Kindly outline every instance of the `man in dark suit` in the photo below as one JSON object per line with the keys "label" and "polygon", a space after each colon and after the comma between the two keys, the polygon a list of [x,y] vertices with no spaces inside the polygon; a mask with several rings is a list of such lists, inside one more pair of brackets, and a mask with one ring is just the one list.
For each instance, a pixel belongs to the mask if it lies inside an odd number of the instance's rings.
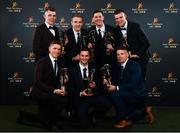
{"label": "man in dark suit", "polygon": [[90,43],[88,44],[88,48],[93,48],[94,52],[92,53],[94,53],[92,59],[93,57],[93,62],[95,66],[99,69],[105,64],[111,64],[113,61],[114,42],[114,28],[104,23],[104,16],[102,12],[103,11],[97,10],[93,12],[93,19],[92,17],[93,23],[94,25],[88,30],[89,38]]}
{"label": "man in dark suit", "polygon": [[61,64],[59,59],[57,58],[60,56],[61,52],[61,46],[60,42],[55,40],[50,43],[49,50],[49,55],[46,56],[41,59],[36,63],[35,72],[35,80],[32,92],[32,97],[37,101],[42,121],[43,124],[51,130],[55,130],[59,128],[58,121],[60,111],[66,107],[67,101],[66,96],[66,92],[65,90],[61,88],[60,79],[60,74]]}
{"label": "man in dark suit", "polygon": [[127,17],[124,11],[125,10],[118,9],[114,12],[114,16],[115,20],[117,26],[115,30],[116,40],[116,44],[117,46],[126,45],[130,51],[130,58],[135,61],[137,61],[140,65],[142,70],[143,76],[144,80],[145,79],[146,73],[147,63],[150,56],[148,49],[150,45],[149,42],[142,29],[141,29],[139,24],[132,22],[127,20]]}
{"label": "man in dark suit", "polygon": [[72,65],[76,64],[79,60],[79,52],[81,48],[86,47],[87,37],[87,32],[84,28],[83,30],[82,28],[84,21],[84,19],[82,15],[78,14],[74,14],[76,15],[73,15],[71,19],[71,23],[72,27],[66,31],[68,32],[64,33],[67,35],[68,41],[68,42],[65,47],[65,58],[66,64],[69,68],[73,66]]}
{"label": "man in dark suit", "polygon": [[105,80],[104,79],[104,83],[106,86],[106,88],[109,92],[109,94],[114,104],[116,112],[117,118],[118,123],[114,125],[114,127],[119,128],[124,128],[131,125],[132,121],[136,121],[141,119],[144,118],[146,112],[144,111],[147,95],[147,90],[144,86],[144,82],[140,66],[137,62],[128,59],[129,55],[127,48],[128,47],[122,46],[117,48],[117,64],[112,70],[112,84],[110,85],[108,84],[106,85],[107,81]]}
{"label": "man in dark suit", "polygon": [[[69,89],[72,94],[72,98],[73,104],[77,118],[80,128],[88,128],[88,120],[92,125],[94,121],[93,116],[104,112],[110,107],[110,103],[104,102],[106,100],[105,97],[104,97],[97,93],[99,88],[98,87],[95,69],[91,65],[90,66],[88,62],[90,58],[90,53],[88,49],[87,48],[85,49],[81,49],[79,55],[79,63],[77,64],[73,67],[72,68],[69,74]],[[95,109],[96,110],[90,113],[89,111],[90,107],[91,109]],[[96,112],[94,115],[93,112]]]}
{"label": "man in dark suit", "polygon": [[35,55],[35,62],[36,62],[41,58],[46,56],[47,54],[48,56],[48,49],[49,45],[52,40],[59,40],[59,32],[58,28],[54,25],[56,20],[56,10],[52,7],[47,7],[45,10],[44,16],[45,22],[36,28],[34,37],[33,42],[33,51]]}

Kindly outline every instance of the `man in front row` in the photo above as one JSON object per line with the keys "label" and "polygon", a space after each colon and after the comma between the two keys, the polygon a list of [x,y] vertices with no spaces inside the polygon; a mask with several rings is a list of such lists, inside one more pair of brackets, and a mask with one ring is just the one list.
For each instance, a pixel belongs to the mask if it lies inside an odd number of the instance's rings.
{"label": "man in front row", "polygon": [[61,52],[61,44],[60,42],[55,40],[50,43],[49,50],[49,54],[41,59],[36,63],[35,72],[35,81],[32,92],[32,97],[37,101],[38,105],[38,107],[41,117],[42,124],[46,127],[47,127],[52,131],[56,131],[60,129],[61,128],[59,124],[58,123],[58,117],[60,113],[65,107],[67,103],[66,95],[66,91],[63,89],[61,89],[60,80],[59,81],[60,76],[61,62],[58,57],[60,56]]}
{"label": "man in front row", "polygon": [[[88,64],[90,57],[90,53],[88,49],[86,48],[83,49],[81,49],[79,55],[79,63],[72,67],[71,71],[70,69],[69,80],[69,92],[71,93],[72,97],[73,104],[79,125],[79,127],[84,129],[88,128],[88,124],[94,124],[93,122],[94,115],[105,112],[106,110],[110,108],[111,105],[106,98],[99,94],[98,95],[98,90],[100,89],[97,81],[95,68]],[[92,112],[88,112],[92,110],[89,109],[94,109],[94,111]]]}
{"label": "man in front row", "polygon": [[[123,46],[122,46],[118,48],[116,53],[117,55],[117,66],[113,69],[112,76],[112,83],[113,84],[109,85],[107,83],[106,88],[109,92],[109,94],[115,106],[116,113],[117,117],[117,124],[114,125],[115,128],[123,128],[131,125],[133,121],[139,120],[143,118],[147,112],[145,112],[145,103],[147,96],[147,91],[145,87],[144,89],[144,82],[143,77],[140,66],[137,62],[128,59],[129,55],[127,48]],[[104,84],[106,84],[107,80],[104,80]]]}

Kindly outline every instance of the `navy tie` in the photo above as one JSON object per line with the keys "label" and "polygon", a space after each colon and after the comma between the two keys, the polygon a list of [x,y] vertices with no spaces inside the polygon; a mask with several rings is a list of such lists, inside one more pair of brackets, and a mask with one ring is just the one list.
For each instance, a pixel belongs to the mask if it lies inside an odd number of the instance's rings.
{"label": "navy tie", "polygon": [[58,65],[57,67],[57,60],[54,60],[54,73],[56,76],[57,69]]}
{"label": "navy tie", "polygon": [[122,81],[123,77],[124,66],[121,65],[121,74],[120,78]]}

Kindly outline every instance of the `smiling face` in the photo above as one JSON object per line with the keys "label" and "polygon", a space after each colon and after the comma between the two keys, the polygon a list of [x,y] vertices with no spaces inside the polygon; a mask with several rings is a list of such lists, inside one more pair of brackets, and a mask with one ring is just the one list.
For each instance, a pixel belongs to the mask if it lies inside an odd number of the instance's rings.
{"label": "smiling face", "polygon": [[87,65],[90,58],[90,56],[89,51],[81,51],[79,55],[79,61],[82,65],[86,66],[84,65]]}
{"label": "smiling face", "polygon": [[54,24],[56,20],[56,12],[54,11],[47,10],[44,14],[44,16],[45,22],[49,24],[50,25],[54,25]]}
{"label": "smiling face", "polygon": [[102,13],[101,12],[97,12],[96,14],[95,12],[92,19],[95,25],[100,28],[101,27],[103,26],[104,22],[104,17]]}
{"label": "smiling face", "polygon": [[52,57],[57,58],[58,58],[58,57],[61,53],[61,45],[59,44],[51,44],[49,47],[49,52]]}
{"label": "smiling face", "polygon": [[75,31],[78,32],[81,30],[83,23],[83,19],[80,17],[73,17],[71,23],[72,26]]}
{"label": "smiling face", "polygon": [[117,26],[123,27],[125,24],[127,20],[127,17],[125,13],[121,12],[119,13],[114,15],[114,18]]}

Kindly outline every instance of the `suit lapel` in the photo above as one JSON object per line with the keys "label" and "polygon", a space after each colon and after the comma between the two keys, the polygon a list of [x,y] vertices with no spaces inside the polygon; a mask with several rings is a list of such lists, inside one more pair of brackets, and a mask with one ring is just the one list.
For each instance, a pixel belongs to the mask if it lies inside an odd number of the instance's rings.
{"label": "suit lapel", "polygon": [[[53,65],[51,61],[49,55],[48,57],[48,64],[50,68],[51,72],[54,77],[56,77],[54,72]],[[59,67],[58,70],[59,72]]]}
{"label": "suit lapel", "polygon": [[78,64],[76,68],[76,72],[74,73],[78,72],[77,75],[77,80],[80,80],[77,82],[79,82],[81,87],[79,88],[83,89],[83,81],[81,72],[79,64]]}

